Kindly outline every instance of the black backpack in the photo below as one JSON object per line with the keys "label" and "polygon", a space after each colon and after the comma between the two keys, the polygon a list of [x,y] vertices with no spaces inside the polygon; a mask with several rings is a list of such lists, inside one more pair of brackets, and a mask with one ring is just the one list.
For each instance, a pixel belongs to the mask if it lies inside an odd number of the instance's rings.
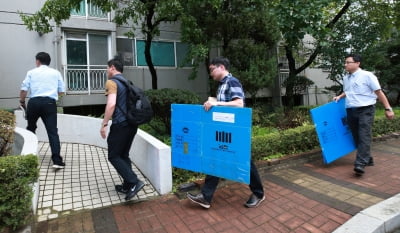
{"label": "black backpack", "polygon": [[116,80],[121,83],[127,88],[126,95],[127,96],[126,103],[127,109],[125,112],[121,107],[121,106],[117,104],[117,107],[124,113],[127,118],[129,124],[137,126],[143,124],[150,122],[153,116],[153,111],[151,105],[151,103],[146,95],[145,95],[143,90],[135,86],[131,81],[124,78],[117,76],[110,78]]}

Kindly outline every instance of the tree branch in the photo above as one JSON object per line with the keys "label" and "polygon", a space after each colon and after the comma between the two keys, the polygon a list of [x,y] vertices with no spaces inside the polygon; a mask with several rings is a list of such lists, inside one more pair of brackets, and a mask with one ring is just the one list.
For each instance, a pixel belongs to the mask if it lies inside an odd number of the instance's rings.
{"label": "tree branch", "polygon": [[[297,69],[295,70],[295,74],[297,74],[301,72],[311,65],[311,64],[319,54],[321,51],[322,47],[319,43],[316,48],[307,61],[301,66]],[[334,26],[342,16],[343,15],[344,15],[350,6],[351,4],[351,0],[347,0],[345,4],[335,17],[326,25],[326,28],[332,29]]]}

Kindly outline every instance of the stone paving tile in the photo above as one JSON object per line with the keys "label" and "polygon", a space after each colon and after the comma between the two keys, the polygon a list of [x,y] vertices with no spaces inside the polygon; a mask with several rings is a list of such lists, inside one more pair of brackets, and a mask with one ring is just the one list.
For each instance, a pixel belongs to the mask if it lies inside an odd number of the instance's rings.
{"label": "stone paving tile", "polygon": [[[39,152],[40,172],[39,183],[40,187],[37,216],[37,221],[43,221],[56,218],[64,214],[68,214],[77,211],[104,207],[125,202],[123,194],[118,194],[115,190],[115,185],[122,182],[119,176],[107,159],[107,150],[96,146],[71,143],[61,143],[61,154],[66,164],[65,169],[53,169],[51,159],[51,151],[48,143],[39,142]],[[146,182],[146,186],[132,200],[146,199],[150,197],[158,196],[157,192],[148,180],[144,178],[140,171],[133,165],[133,169],[140,179]]]}

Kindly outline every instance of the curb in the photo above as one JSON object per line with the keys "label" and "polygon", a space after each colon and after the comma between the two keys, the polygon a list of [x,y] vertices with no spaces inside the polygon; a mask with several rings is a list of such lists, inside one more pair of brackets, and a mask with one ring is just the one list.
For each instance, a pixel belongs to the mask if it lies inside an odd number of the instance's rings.
{"label": "curb", "polygon": [[398,228],[400,228],[400,193],[390,198],[361,211],[341,226],[332,233],[381,233],[392,232]]}

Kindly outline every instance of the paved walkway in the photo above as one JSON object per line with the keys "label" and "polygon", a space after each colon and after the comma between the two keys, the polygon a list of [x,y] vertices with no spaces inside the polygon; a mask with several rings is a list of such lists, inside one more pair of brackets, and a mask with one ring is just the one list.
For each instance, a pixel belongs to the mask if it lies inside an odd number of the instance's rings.
{"label": "paved walkway", "polygon": [[[263,178],[266,192],[266,200],[256,209],[246,209],[243,204],[251,193],[245,184],[226,182],[216,192],[211,208],[207,210],[195,205],[186,199],[173,194],[161,196],[154,198],[152,190],[149,197],[139,192],[139,197],[130,202],[121,202],[121,197],[113,191],[114,183],[120,182],[113,169],[106,161],[104,150],[95,147],[72,144],[62,145],[67,154],[66,158],[67,166],[65,170],[56,171],[57,177],[59,173],[75,175],[67,184],[63,183],[63,194],[72,194],[72,199],[63,198],[68,200],[66,209],[74,209],[76,202],[81,210],[59,215],[54,219],[38,221],[32,231],[39,233],[91,233],[176,232],[266,232],[274,233],[291,232],[301,233],[306,232],[318,233],[332,232],[360,211],[384,200],[400,192],[400,138],[374,142],[372,149],[376,166],[366,167],[366,172],[361,178],[352,174],[354,153],[342,158],[328,165],[323,164],[320,155],[314,156],[309,160],[291,160],[272,166],[267,166],[263,163],[258,164]],[[83,187],[89,182],[97,181],[94,189],[95,193],[107,193],[105,202],[93,201],[97,196],[93,194],[89,211],[85,207],[85,200],[90,203],[89,198],[84,198]],[[45,183],[40,196],[42,214],[46,208],[55,210],[55,196],[50,207],[45,200],[47,185],[53,185]],[[42,159],[41,178],[45,174],[54,175],[46,156]],[[67,192],[64,188],[69,184],[81,187],[77,193],[78,199],[75,203],[73,188]],[[47,144],[43,144],[40,154],[44,151]],[[54,192],[59,190],[59,186],[53,186]]]}
{"label": "paved walkway", "polygon": [[[39,222],[70,214],[75,211],[84,210],[88,210],[123,203],[125,195],[117,193],[114,186],[123,182],[111,164],[107,159],[107,149],[94,146],[70,143],[61,143],[61,153],[64,158],[66,165],[65,169],[52,169],[51,154],[49,143],[39,143],[40,175],[39,181],[40,189],[38,204],[37,219]],[[132,200],[146,199],[150,197],[158,196],[157,191],[152,187],[150,182],[146,180],[137,168],[133,165],[133,169],[140,179],[147,184]]]}

